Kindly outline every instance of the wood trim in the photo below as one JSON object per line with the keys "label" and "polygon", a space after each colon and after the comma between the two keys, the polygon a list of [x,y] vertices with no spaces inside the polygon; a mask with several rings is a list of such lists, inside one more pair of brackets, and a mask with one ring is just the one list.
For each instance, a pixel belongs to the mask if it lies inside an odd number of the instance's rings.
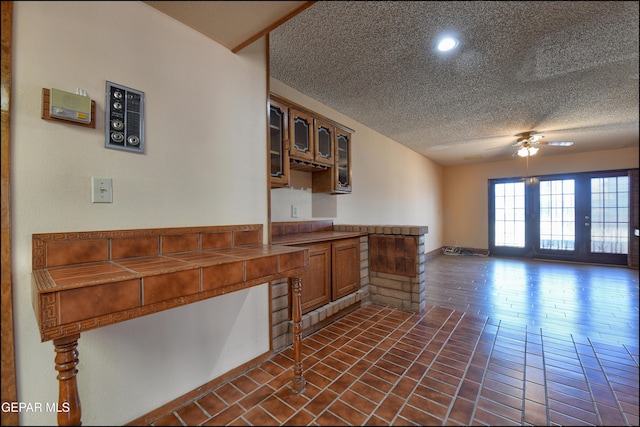
{"label": "wood trim", "polygon": [[271,165],[269,152],[270,124],[270,105],[271,99],[269,95],[270,93],[270,35],[268,32],[265,37],[265,51],[266,64],[265,68],[266,78],[266,112],[265,142],[266,154],[266,167],[267,215],[267,225],[266,229],[267,237],[267,244],[271,244],[272,236],[271,200],[271,183],[270,169]]}
{"label": "wood trim", "polygon": [[304,4],[280,19],[254,35],[231,50],[232,53],[237,53],[244,48],[260,38],[268,34],[273,30],[300,13],[308,8],[313,5],[317,1],[309,1]]}
{"label": "wood trim", "polygon": [[640,241],[640,237],[635,236],[634,232],[639,226],[639,214],[640,210],[639,203],[639,169],[634,169],[629,171],[630,185],[630,192],[629,196],[630,208],[630,222],[629,239],[628,262],[628,267],[635,269],[639,269]]}
{"label": "wood trim", "polygon": [[[17,392],[15,362],[12,291],[11,218],[10,219],[11,206],[10,189],[11,191],[10,170],[11,165],[10,156],[10,117],[12,54],[12,31],[13,1],[1,1],[1,21],[2,25],[1,34],[2,43],[1,54],[1,83],[3,95],[1,117],[1,237],[1,256],[2,260],[1,285],[1,376],[2,382],[1,393],[2,402],[17,402]],[[1,425],[6,426],[19,424],[18,413],[1,411]]]}

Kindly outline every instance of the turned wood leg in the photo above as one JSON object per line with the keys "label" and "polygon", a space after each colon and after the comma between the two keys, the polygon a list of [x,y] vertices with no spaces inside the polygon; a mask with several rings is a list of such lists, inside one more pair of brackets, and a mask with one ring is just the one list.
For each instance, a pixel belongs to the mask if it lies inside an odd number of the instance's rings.
{"label": "turned wood leg", "polygon": [[302,359],[302,351],[301,347],[302,341],[302,328],[301,287],[301,277],[292,277],[290,280],[290,290],[292,297],[292,311],[293,333],[294,372],[294,376],[291,385],[294,392],[298,394],[302,393],[304,390],[307,382],[303,376]]}
{"label": "turned wood leg", "polygon": [[77,426],[81,425],[81,407],[76,378],[77,372],[76,366],[79,362],[77,349],[79,333],[68,337],[53,340],[56,354],[55,361],[55,368],[58,372],[57,378],[59,382],[59,395],[57,421],[59,426]]}

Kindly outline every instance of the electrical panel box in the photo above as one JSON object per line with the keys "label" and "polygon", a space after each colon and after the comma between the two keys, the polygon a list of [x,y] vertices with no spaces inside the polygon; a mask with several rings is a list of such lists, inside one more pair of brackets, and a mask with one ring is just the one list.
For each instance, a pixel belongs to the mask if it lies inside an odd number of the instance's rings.
{"label": "electrical panel box", "polygon": [[90,123],[92,119],[91,114],[91,100],[89,97],[64,91],[58,89],[50,88],[50,102],[49,113],[51,117],[85,123]]}
{"label": "electrical panel box", "polygon": [[144,92],[106,81],[105,130],[105,147],[140,153],[144,153]]}

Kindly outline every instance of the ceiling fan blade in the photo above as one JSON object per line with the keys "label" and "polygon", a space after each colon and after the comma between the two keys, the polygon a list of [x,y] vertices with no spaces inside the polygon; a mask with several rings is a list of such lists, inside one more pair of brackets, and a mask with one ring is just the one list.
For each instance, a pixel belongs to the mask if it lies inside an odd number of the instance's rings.
{"label": "ceiling fan blade", "polygon": [[567,141],[537,141],[536,144],[552,146],[569,146],[573,145],[573,142]]}

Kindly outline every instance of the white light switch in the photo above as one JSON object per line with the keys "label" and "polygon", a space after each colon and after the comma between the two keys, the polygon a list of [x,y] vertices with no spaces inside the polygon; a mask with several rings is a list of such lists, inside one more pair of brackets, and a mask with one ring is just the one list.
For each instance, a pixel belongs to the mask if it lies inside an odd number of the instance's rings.
{"label": "white light switch", "polygon": [[106,178],[92,177],[92,203],[112,203],[112,178]]}
{"label": "white light switch", "polygon": [[292,218],[298,218],[299,216],[299,207],[296,205],[292,205],[292,214],[291,212]]}

